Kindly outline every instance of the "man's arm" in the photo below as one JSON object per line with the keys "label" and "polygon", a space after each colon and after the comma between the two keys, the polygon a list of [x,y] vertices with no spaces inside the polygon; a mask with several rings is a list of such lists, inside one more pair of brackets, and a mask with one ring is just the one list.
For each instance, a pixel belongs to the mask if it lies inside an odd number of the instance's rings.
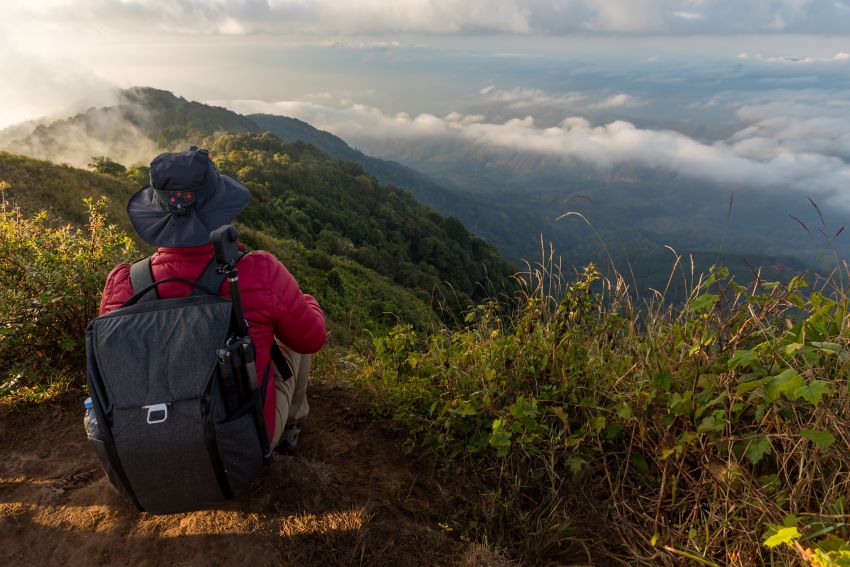
{"label": "man's arm", "polygon": [[132,287],[129,283],[130,268],[130,264],[118,264],[110,273],[106,282],[100,304],[99,314],[102,315],[118,308],[132,296]]}
{"label": "man's arm", "polygon": [[269,254],[269,282],[270,304],[273,310],[275,319],[275,334],[282,342],[295,351],[304,354],[316,353],[324,345],[326,338],[326,326],[325,315],[315,298],[307,294],[303,294],[297,282],[282,263]]}

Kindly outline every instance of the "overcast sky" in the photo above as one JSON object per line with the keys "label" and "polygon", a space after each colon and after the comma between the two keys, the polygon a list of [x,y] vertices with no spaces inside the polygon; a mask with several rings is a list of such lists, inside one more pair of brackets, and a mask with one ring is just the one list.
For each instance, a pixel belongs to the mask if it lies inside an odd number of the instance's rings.
{"label": "overcast sky", "polygon": [[[53,111],[104,86],[152,85],[174,90],[189,97],[204,99],[257,98],[268,100],[299,99],[322,93],[345,93],[395,112],[443,112],[458,98],[478,91],[489,79],[511,78],[517,82],[504,88],[541,86],[568,59],[570,66],[603,65],[615,60],[628,66],[642,59],[676,57],[687,60],[732,59],[745,52],[753,58],[827,59],[850,51],[850,0],[202,0],[2,0],[0,10],[0,126]],[[522,66],[537,68],[550,75],[522,76]],[[553,65],[542,70],[541,59]]]}
{"label": "overcast sky", "polygon": [[0,11],[0,126],[65,111],[75,103],[94,104],[109,88],[145,85],[168,89],[191,99],[216,102],[242,112],[267,111],[296,116],[340,135],[362,148],[386,153],[394,140],[450,139],[517,151],[539,152],[606,166],[631,161],[724,182],[771,187],[781,184],[803,188],[850,206],[850,81],[850,0],[246,0],[227,2],[216,0],[1,0]]}
{"label": "overcast sky", "polygon": [[528,35],[585,32],[655,34],[711,34],[770,33],[845,34],[850,23],[850,4],[845,0],[466,0],[345,0],[122,0],[5,0],[4,7],[18,23],[36,23],[62,27],[80,22],[90,29],[103,28],[163,31],[171,33],[218,33],[235,35],[259,33],[364,34],[409,33],[449,34],[503,33]]}

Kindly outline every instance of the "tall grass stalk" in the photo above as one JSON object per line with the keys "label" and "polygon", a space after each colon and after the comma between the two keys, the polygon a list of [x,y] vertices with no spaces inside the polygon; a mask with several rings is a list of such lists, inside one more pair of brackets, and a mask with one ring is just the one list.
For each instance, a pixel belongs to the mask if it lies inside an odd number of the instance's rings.
{"label": "tall grass stalk", "polygon": [[593,265],[567,279],[552,249],[542,249],[541,259],[519,275],[523,292],[512,310],[490,301],[468,313],[463,329],[445,329],[425,337],[402,325],[375,342],[376,352],[357,379],[379,399],[377,409],[409,434],[408,450],[428,454],[481,488],[467,503],[474,513],[458,515],[456,528],[532,562],[583,557],[587,546],[596,558],[628,564],[680,565],[685,559],[707,565],[801,564],[814,561],[815,553],[840,553],[848,534],[847,494],[850,487],[850,441],[848,296],[844,276],[798,277],[785,284],[762,281],[758,273],[751,285],[740,285],[721,267],[702,275],[694,273],[693,261],[675,254],[670,281],[689,270],[685,303],[671,304],[664,289],[639,306],[621,274],[603,277]]}

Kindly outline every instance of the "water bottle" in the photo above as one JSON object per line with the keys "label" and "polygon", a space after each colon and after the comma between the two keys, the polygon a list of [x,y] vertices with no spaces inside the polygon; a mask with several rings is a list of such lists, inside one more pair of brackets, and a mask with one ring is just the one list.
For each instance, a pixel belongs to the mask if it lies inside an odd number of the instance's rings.
{"label": "water bottle", "polygon": [[93,407],[93,402],[91,396],[84,401],[85,414],[84,419],[84,424],[85,430],[89,439],[100,439],[100,435],[95,411]]}

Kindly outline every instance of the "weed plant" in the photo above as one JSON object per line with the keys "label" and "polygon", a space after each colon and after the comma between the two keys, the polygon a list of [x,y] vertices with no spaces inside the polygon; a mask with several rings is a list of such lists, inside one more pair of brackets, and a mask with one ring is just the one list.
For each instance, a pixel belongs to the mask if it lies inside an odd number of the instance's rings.
{"label": "weed plant", "polygon": [[133,242],[126,234],[106,222],[105,213],[108,201],[104,198],[84,200],[88,213],[88,221],[84,227],[58,226],[51,223],[44,211],[29,218],[5,200],[0,182],[0,369],[0,395],[24,388],[37,398],[39,389],[51,392],[52,385],[76,381],[82,385],[85,354],[85,330],[88,322],[96,316],[104,281],[111,268],[134,254]]}
{"label": "weed plant", "polygon": [[[472,479],[468,513],[460,513],[450,528],[513,553],[527,563],[574,559],[578,553],[605,563],[679,565],[691,562],[708,565],[850,565],[847,522],[850,517],[850,411],[847,392],[850,363],[847,290],[835,282],[846,281],[847,265],[828,279],[798,277],[785,284],[756,281],[746,287],[735,282],[724,268],[713,268],[704,278],[691,273],[684,303],[672,305],[661,290],[651,301],[638,305],[621,275],[604,279],[592,264],[568,283],[550,254],[521,275],[524,292],[511,311],[493,301],[468,312],[465,327],[422,336],[403,324],[375,342],[375,354],[364,366],[357,380],[374,394],[377,409],[409,434],[406,449],[433,457],[450,470]],[[681,273],[679,257],[672,274]]]}

